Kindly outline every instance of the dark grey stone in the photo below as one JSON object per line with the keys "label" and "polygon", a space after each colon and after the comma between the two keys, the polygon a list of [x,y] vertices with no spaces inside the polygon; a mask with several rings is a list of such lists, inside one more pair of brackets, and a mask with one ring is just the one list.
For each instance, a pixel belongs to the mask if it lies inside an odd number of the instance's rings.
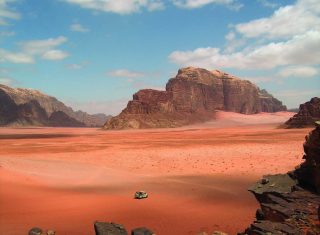
{"label": "dark grey stone", "polygon": [[137,228],[132,230],[131,235],[154,235],[154,233],[150,230],[148,228],[142,227],[141,228]]}
{"label": "dark grey stone", "polygon": [[41,228],[35,227],[33,228],[29,231],[28,235],[41,235],[43,231],[42,230]]}
{"label": "dark grey stone", "polygon": [[94,227],[96,235],[128,235],[128,234],[126,230],[123,225],[119,224],[103,222],[95,222],[94,225]]}

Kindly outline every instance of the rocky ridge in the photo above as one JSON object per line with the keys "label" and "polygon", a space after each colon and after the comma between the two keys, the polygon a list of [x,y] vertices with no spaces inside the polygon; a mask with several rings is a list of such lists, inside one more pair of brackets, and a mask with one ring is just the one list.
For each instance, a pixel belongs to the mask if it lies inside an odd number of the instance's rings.
{"label": "rocky ridge", "polygon": [[253,193],[260,204],[261,208],[256,211],[256,219],[242,235],[258,235],[279,234],[302,235],[315,235],[320,234],[320,122],[317,122],[316,127],[306,138],[306,142],[304,143],[305,161],[293,171],[286,174],[270,175],[265,177],[248,190]]}
{"label": "rocky ridge", "polygon": [[285,127],[290,128],[300,128],[313,126],[315,121],[320,120],[320,98],[316,97],[314,97],[309,101],[305,103],[300,105],[298,113],[296,114],[285,123]]}
{"label": "rocky ridge", "polygon": [[284,105],[265,90],[261,90],[255,85],[249,81],[240,79],[236,77],[217,70],[211,71],[199,68],[188,67],[179,70],[175,78],[171,78],[166,85],[166,90],[162,91],[147,89],[141,90],[134,94],[132,100],[128,102],[127,107],[117,116],[108,120],[104,126],[105,129],[151,128],[160,127],[176,127],[198,122],[206,121],[214,118],[214,110],[222,110],[246,114],[250,114],[262,112],[274,112],[287,110]]}
{"label": "rocky ridge", "polygon": [[15,126],[33,125],[38,126],[70,126],[74,127],[89,126],[96,126],[94,127],[102,126],[109,117],[103,114],[91,115],[81,111],[72,111],[74,110],[55,98],[42,93],[36,90],[17,88],[13,88],[0,84],[0,126],[4,126],[8,125]]}

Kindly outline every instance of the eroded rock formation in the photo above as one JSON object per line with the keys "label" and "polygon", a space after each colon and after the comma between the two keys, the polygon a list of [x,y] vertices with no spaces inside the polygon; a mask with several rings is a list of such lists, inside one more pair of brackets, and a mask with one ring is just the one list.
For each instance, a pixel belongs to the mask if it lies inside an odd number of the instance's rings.
{"label": "eroded rock formation", "polygon": [[90,115],[81,111],[74,112],[72,108],[68,107],[55,98],[42,93],[36,90],[29,89],[13,88],[4,85],[0,85],[0,126],[10,125],[15,126],[33,125],[40,126],[66,126],[70,127],[89,126],[102,126],[108,118],[105,114]]}
{"label": "eroded rock formation", "polygon": [[305,162],[303,163],[293,171],[287,174],[266,176],[259,182],[249,189],[255,196],[261,205],[261,209],[257,210],[256,217],[256,221],[242,234],[255,235],[280,234],[305,235],[315,235],[320,234],[320,123],[318,123],[316,128],[307,136],[304,146],[305,155],[304,156]]}
{"label": "eroded rock formation", "polygon": [[106,129],[148,128],[159,127],[175,127],[197,122],[201,122],[214,118],[214,110],[222,110],[248,114],[263,112],[273,112],[286,110],[286,107],[278,100],[264,90],[260,90],[257,86],[246,80],[242,80],[238,78],[220,71],[209,71],[204,69],[188,67],[179,70],[175,78],[170,79],[166,85],[166,91],[161,91],[149,89],[141,90],[133,95],[133,100],[129,101],[127,107],[117,116],[108,120],[104,127]]}
{"label": "eroded rock formation", "polygon": [[296,114],[285,123],[286,128],[300,128],[314,126],[314,122],[318,120],[320,120],[320,98],[316,97],[314,97],[309,101],[305,103],[300,105],[298,113]]}

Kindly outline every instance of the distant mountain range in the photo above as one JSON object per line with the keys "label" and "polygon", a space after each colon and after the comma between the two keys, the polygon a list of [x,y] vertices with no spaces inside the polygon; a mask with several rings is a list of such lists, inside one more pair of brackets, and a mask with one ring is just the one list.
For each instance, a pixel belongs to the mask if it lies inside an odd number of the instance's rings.
{"label": "distant mountain range", "polygon": [[78,127],[100,127],[111,117],[104,114],[97,114],[91,115],[82,111],[75,111],[54,97],[44,94],[39,91],[31,89],[13,88],[0,84],[0,126],[33,126]]}
{"label": "distant mountain range", "polygon": [[221,71],[215,70],[211,71],[200,68],[187,67],[179,70],[177,76],[170,79],[166,85],[166,90],[162,91],[147,89],[141,90],[133,95],[133,100],[129,101],[128,105],[119,115],[108,120],[104,127],[105,129],[152,128],[157,128],[176,127],[209,120],[213,118],[215,110],[221,110],[246,114],[250,114],[262,112],[274,112],[287,110],[280,100],[275,98],[265,90],[261,89],[249,81],[241,79]]}

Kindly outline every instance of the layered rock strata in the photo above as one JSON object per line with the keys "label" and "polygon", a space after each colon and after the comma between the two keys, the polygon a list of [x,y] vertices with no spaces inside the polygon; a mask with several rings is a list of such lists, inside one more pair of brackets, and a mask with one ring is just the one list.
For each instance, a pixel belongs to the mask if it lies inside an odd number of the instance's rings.
{"label": "layered rock strata", "polygon": [[42,93],[36,90],[17,88],[13,88],[0,84],[0,126],[24,126],[28,125],[37,126],[63,126],[70,127],[93,126],[97,127],[103,125],[108,118],[106,115],[102,114],[93,115],[80,111],[75,112],[71,109],[55,98]]}
{"label": "layered rock strata", "polygon": [[151,128],[160,127],[176,127],[198,122],[206,121],[214,118],[214,110],[222,110],[246,114],[250,114],[262,112],[274,112],[286,110],[286,107],[278,100],[264,90],[260,90],[257,86],[246,80],[242,80],[236,77],[217,70],[211,71],[199,68],[188,67],[179,70],[175,78],[170,79],[166,85],[166,90],[162,91],[147,89],[141,90],[134,94],[132,100],[128,102],[127,107],[117,116],[108,120],[104,126],[105,129]]}
{"label": "layered rock strata", "polygon": [[313,126],[315,121],[320,120],[320,98],[316,97],[314,97],[309,101],[305,103],[300,105],[298,113],[296,114],[285,123],[285,127],[290,128],[300,128]]}
{"label": "layered rock strata", "polygon": [[318,122],[316,127],[306,138],[306,142],[304,143],[305,161],[293,171],[287,174],[283,174],[266,176],[264,178],[249,189],[260,203],[261,209],[257,209],[256,220],[245,232],[240,234],[255,235],[281,234],[304,235],[315,235],[320,234],[320,122]]}

